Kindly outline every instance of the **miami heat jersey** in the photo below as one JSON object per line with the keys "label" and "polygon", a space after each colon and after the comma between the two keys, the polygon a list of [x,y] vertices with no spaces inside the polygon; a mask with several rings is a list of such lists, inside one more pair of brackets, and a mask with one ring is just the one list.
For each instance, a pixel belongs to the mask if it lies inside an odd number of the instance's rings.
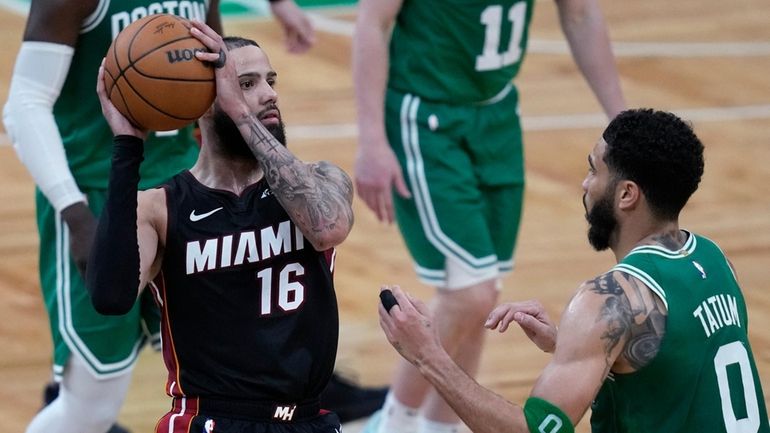
{"label": "miami heat jersey", "polygon": [[338,313],[332,278],[333,250],[319,252],[307,241],[274,196],[264,180],[246,189],[240,197],[226,191],[211,189],[199,183],[189,171],[184,171],[165,183],[168,214],[168,228],[161,272],[155,282],[163,317],[163,353],[168,372],[167,393],[173,397],[233,398],[261,402],[301,403],[316,400],[332,375],[338,341]]}

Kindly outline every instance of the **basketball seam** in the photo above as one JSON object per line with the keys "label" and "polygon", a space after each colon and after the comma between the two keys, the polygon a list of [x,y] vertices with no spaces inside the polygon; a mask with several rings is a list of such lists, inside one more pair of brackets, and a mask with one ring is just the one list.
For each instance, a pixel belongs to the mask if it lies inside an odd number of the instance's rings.
{"label": "basketball seam", "polygon": [[[198,117],[182,117],[175,115],[171,114],[160,108],[150,101],[145,98],[134,86],[128,78],[124,76],[123,78],[127,84],[140,99],[145,102],[147,106],[152,108],[156,111],[168,117],[179,120],[192,121],[198,119]],[[127,103],[126,106],[130,113],[130,110]],[[139,125],[139,122],[135,122],[135,124]],[[124,93],[120,92],[122,98],[123,94]]]}
{"label": "basketball seam", "polygon": [[[161,16],[151,20],[150,20],[134,33],[128,45],[128,51],[127,55],[129,63],[124,70],[132,67],[137,73],[144,77],[156,79],[190,82],[211,82],[216,80],[214,79],[174,79],[159,77],[148,75],[133,66],[156,50],[180,41],[194,38],[190,36],[183,37],[168,41],[165,44],[157,46],[151,51],[146,53],[134,60],[132,60],[131,50],[135,39],[141,32],[146,27],[152,22]],[[176,20],[184,25],[184,21],[179,17],[168,14],[164,14]]]}
{"label": "basketball seam", "polygon": [[[113,77],[110,71],[105,69],[105,73],[109,75],[113,79],[113,83],[110,90],[108,94],[107,94],[109,98],[112,98],[113,91],[117,91],[122,101],[124,106],[127,111],[127,116],[133,124],[138,125],[138,123],[135,118],[128,103],[127,102],[120,87],[121,86],[117,86],[117,79]],[[126,81],[130,87],[130,82]],[[132,88],[132,90],[136,90]]]}
{"label": "basketball seam", "polygon": [[[215,80],[176,79],[156,77],[140,72],[134,65],[153,52],[152,51],[144,54],[132,61],[131,50],[134,41],[138,34],[147,26],[154,21],[163,17],[160,15],[141,26],[132,36],[128,44],[128,50],[127,55],[128,63],[125,68],[121,67],[117,60],[117,54],[115,51],[116,63],[120,72],[114,80],[113,86],[117,85],[118,79],[123,78],[127,84],[136,95],[150,107],[156,111],[170,118],[185,121],[194,121],[199,117],[182,117],[171,114],[160,108],[143,96],[125,75],[125,71],[131,68],[138,74],[143,77],[159,80],[170,81],[193,82],[211,82]],[[192,37],[183,37],[168,42],[155,48],[153,51],[168,45],[172,43],[187,39],[192,39]],[[165,14],[179,22],[182,22],[181,18],[173,15]],[[124,100],[123,93],[118,86],[119,93]],[[126,108],[130,114],[130,109],[126,103]],[[133,122],[138,125],[140,123],[135,121]],[[132,119],[135,116],[131,115]]]}

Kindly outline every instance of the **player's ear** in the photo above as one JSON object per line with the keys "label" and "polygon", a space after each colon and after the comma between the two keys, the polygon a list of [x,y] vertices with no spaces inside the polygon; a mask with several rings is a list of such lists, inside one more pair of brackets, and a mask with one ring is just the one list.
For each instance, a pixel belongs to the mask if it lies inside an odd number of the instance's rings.
{"label": "player's ear", "polygon": [[618,206],[620,210],[631,210],[637,206],[642,198],[642,193],[639,187],[635,182],[628,180],[623,180],[618,183],[616,190]]}

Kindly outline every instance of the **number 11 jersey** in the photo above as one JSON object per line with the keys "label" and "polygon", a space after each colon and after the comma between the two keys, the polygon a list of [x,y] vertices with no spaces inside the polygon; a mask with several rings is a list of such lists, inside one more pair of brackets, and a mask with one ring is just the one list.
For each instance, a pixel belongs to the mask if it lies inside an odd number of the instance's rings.
{"label": "number 11 jersey", "polygon": [[506,89],[518,72],[526,50],[529,26],[535,0],[404,0],[395,22],[390,45],[390,67],[388,87],[403,93],[416,95],[427,101],[454,104],[482,103],[495,97]]}

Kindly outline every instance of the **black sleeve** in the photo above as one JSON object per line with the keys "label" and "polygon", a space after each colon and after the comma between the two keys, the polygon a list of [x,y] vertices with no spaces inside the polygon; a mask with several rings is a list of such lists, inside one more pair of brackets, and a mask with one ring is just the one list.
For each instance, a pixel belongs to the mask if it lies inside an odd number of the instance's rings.
{"label": "black sleeve", "polygon": [[86,286],[94,306],[99,313],[107,315],[117,315],[126,314],[136,302],[140,275],[140,261],[137,232],[137,198],[139,178],[139,168],[143,158],[143,141],[137,137],[126,135],[115,136],[113,143],[113,155],[106,202],[98,221],[94,242],[90,252],[86,274]]}

